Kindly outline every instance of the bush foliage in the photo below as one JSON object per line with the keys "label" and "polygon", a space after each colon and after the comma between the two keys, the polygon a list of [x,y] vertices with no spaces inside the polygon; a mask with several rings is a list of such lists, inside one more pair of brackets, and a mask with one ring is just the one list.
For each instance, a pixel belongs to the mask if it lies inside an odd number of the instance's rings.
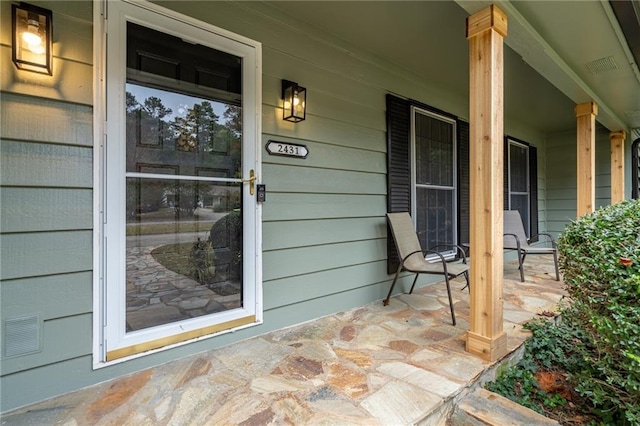
{"label": "bush foliage", "polygon": [[560,266],[571,302],[562,312],[563,322],[571,327],[583,337],[571,348],[583,362],[577,363],[571,373],[571,380],[578,385],[576,390],[591,403],[604,423],[625,424],[640,424],[640,201],[634,200],[600,209],[569,224],[557,242],[560,255]]}

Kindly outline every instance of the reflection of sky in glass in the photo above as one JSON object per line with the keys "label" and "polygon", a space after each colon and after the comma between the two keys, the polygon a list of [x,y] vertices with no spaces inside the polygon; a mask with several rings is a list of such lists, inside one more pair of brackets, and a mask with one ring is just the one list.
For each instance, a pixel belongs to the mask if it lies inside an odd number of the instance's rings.
{"label": "reflection of sky in glass", "polygon": [[199,104],[205,101],[210,102],[215,113],[219,118],[218,122],[223,124],[222,116],[226,108],[226,104],[208,99],[200,98],[188,95],[162,90],[129,83],[126,83],[126,91],[132,94],[136,99],[138,103],[142,105],[147,98],[152,97],[156,97],[162,100],[162,104],[167,108],[171,109],[172,113],[165,117],[171,121],[177,117],[184,117],[189,109],[191,109],[195,104]]}

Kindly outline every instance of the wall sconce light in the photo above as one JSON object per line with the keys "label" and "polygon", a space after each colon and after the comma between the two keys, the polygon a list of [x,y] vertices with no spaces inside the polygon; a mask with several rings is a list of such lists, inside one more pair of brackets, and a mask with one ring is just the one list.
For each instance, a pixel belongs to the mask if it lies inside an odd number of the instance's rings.
{"label": "wall sconce light", "polygon": [[52,75],[52,11],[21,2],[19,5],[12,4],[12,59],[18,69]]}
{"label": "wall sconce light", "polygon": [[283,120],[290,121],[296,123],[305,120],[306,114],[306,88],[300,86],[294,82],[286,80],[282,80],[282,97],[284,101],[283,108]]}

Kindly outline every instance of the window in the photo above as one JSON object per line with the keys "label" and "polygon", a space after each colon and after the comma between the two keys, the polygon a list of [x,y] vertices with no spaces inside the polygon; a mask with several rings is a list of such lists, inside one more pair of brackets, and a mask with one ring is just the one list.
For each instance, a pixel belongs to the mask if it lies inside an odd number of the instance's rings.
{"label": "window", "polygon": [[[451,244],[456,243],[456,166],[455,143],[456,125],[455,120],[412,106],[412,149],[411,153],[412,179],[412,212],[421,245],[425,249],[437,246],[439,244]],[[438,250],[447,254],[455,252],[449,248],[439,247]]]}
{"label": "window", "polygon": [[508,210],[518,210],[522,219],[527,236],[531,236],[529,218],[530,204],[529,171],[529,153],[528,146],[518,142],[510,138],[507,138],[508,162],[505,167],[508,167],[508,191],[504,194],[508,199]]}
{"label": "window", "polygon": [[[388,94],[386,98],[387,130],[387,212],[410,212],[415,220],[423,250],[437,243],[465,243],[469,241],[469,178],[469,124],[448,114],[413,100],[404,99]],[[507,137],[504,141],[504,209],[519,209],[531,236],[538,233],[537,174],[537,151],[535,147],[513,137]],[[392,236],[388,235],[387,243],[388,261],[388,273],[395,273],[399,263]]]}
{"label": "window", "polygon": [[507,135],[504,146],[504,210],[519,210],[527,236],[537,239],[538,229],[537,172],[537,149],[526,142]]}
{"label": "window", "polygon": [[95,364],[117,360],[261,322],[261,259],[257,243],[260,233],[260,209],[243,178],[260,172],[259,116],[260,98],[260,44],[145,3],[109,2],[109,18],[106,25],[106,125],[105,152],[97,166],[102,179],[97,199],[104,200],[98,228],[100,260],[96,263],[99,304]]}

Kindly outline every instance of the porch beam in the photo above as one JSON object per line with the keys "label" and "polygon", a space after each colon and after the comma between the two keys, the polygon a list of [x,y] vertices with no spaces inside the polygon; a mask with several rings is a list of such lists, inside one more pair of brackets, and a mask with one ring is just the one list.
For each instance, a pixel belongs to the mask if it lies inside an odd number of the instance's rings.
{"label": "porch beam", "polygon": [[612,205],[625,200],[624,191],[624,145],[626,137],[626,133],[623,131],[610,132],[611,154],[611,203]]}
{"label": "porch beam", "polygon": [[503,135],[503,40],[507,33],[507,17],[497,6],[491,5],[467,18],[467,37],[469,41],[470,69],[470,282],[470,329],[467,334],[466,347],[467,351],[489,361],[497,360],[507,353],[507,341],[503,326]]}
{"label": "porch beam", "polygon": [[577,123],[577,217],[580,217],[595,210],[595,118],[598,113],[598,106],[593,102],[588,102],[579,104],[575,106],[575,112]]}

